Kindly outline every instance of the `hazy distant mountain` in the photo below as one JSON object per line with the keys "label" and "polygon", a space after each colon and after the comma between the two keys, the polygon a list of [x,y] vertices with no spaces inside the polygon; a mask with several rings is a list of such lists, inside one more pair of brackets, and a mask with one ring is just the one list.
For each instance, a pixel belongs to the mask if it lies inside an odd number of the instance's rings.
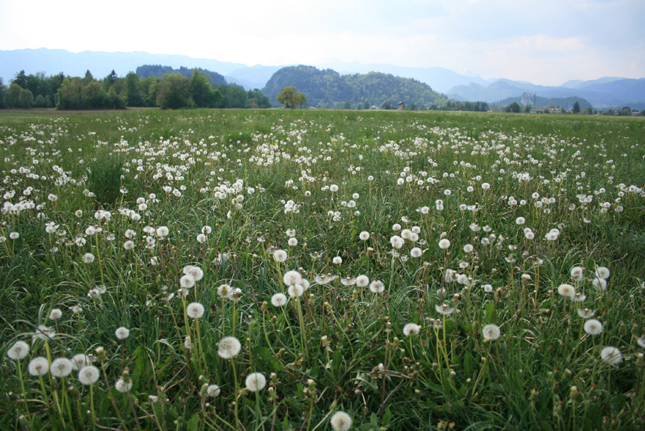
{"label": "hazy distant mountain", "polygon": [[101,78],[107,76],[114,69],[119,76],[124,76],[129,72],[134,72],[138,66],[146,64],[160,64],[174,67],[201,68],[211,70],[223,75],[248,66],[238,63],[222,62],[211,59],[197,59],[182,55],[152,54],[144,52],[111,52],[89,51],[74,53],[65,50],[40,48],[4,51],[0,50],[0,75],[6,83],[21,70],[25,70],[26,75],[42,71],[49,75],[61,72],[67,75],[84,77],[86,70],[90,70],[94,77]]}
{"label": "hazy distant mountain", "polygon": [[427,84],[435,91],[445,93],[453,87],[459,85],[467,85],[474,82],[482,85],[486,85],[495,80],[495,78],[486,80],[478,76],[467,76],[459,74],[451,70],[439,67],[422,68],[412,67],[404,67],[387,64],[362,64],[358,62],[349,62],[331,61],[317,65],[323,68],[330,68],[338,71],[342,74],[378,72],[390,74],[401,77],[412,78]]}
{"label": "hazy distant mountain", "polygon": [[[174,73],[178,73],[191,79],[193,70],[185,67],[181,67],[177,69],[168,66],[154,65],[143,65],[136,68],[136,74],[141,78],[145,78],[153,76],[160,78],[167,74]],[[220,74],[199,68],[194,68],[205,74],[209,78],[212,85],[226,85],[228,84],[225,78]]]}
{"label": "hazy distant mountain", "polygon": [[[592,107],[591,103],[584,99],[579,97],[555,98],[546,98],[537,96],[534,105],[538,107],[547,107],[553,104],[556,107],[563,108],[570,112],[576,102],[578,102],[580,109],[590,108]],[[502,106],[510,105],[515,102],[522,106],[526,106],[522,102],[521,97],[512,97],[495,102],[494,104]]]}
{"label": "hazy distant mountain", "polygon": [[[530,92],[546,98],[579,97],[586,99],[597,108],[624,106],[645,102],[645,79],[628,79],[616,77],[605,77],[590,81],[573,80],[565,82],[562,86],[541,86],[528,82],[503,79],[485,79],[473,74],[464,75],[439,67],[422,68],[397,66],[388,64],[363,64],[356,62],[329,61],[317,66],[340,71],[340,75],[375,72],[391,74],[396,77],[411,78],[426,84],[433,90],[460,101],[484,101],[490,103],[513,97],[518,97],[524,92]],[[243,86],[247,90],[255,88],[264,88],[273,74],[284,66],[270,66],[256,65],[251,67],[240,63],[224,62],[212,59],[201,59],[180,55],[154,54],[143,52],[111,52],[89,51],[74,53],[65,50],[39,48],[41,49],[0,50],[0,75],[7,84],[21,69],[30,74],[43,71],[48,75],[60,73],[73,76],[84,76],[87,69],[97,78],[105,77],[114,69],[119,76],[124,76],[138,67],[147,64],[165,65],[177,69],[181,67],[206,69],[224,76],[228,82]]]}
{"label": "hazy distant mountain", "polygon": [[363,106],[378,106],[387,101],[396,107],[401,100],[410,108],[413,104],[417,107],[436,104],[441,106],[447,99],[433,90],[426,84],[413,79],[397,77],[390,74],[372,72],[365,74],[342,75],[332,69],[325,69],[321,70],[314,67],[301,65],[282,68],[275,73],[262,91],[274,103],[276,96],[285,86],[294,86],[306,96],[310,106],[326,106],[330,107],[340,103],[348,102],[353,109],[359,103]]}
{"label": "hazy distant mountain", "polygon": [[490,103],[498,102],[504,99],[518,97],[525,91],[546,98],[559,98],[578,97],[586,99],[596,108],[602,108],[620,106],[628,106],[631,101],[632,105],[637,102],[645,102],[645,79],[603,78],[598,80],[573,82],[564,83],[578,88],[560,86],[556,87],[536,85],[530,83],[500,79],[488,86],[484,86],[474,83],[467,86],[455,86],[448,91],[448,96],[457,100],[478,101],[484,101]]}

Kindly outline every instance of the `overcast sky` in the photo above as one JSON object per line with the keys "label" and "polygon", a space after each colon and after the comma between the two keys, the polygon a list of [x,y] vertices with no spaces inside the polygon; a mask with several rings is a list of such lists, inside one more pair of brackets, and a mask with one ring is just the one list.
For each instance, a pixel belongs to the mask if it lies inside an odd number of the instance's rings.
{"label": "overcast sky", "polygon": [[132,0],[90,1],[85,0],[33,1],[0,0],[0,49],[55,48],[73,51],[144,51],[157,54],[178,54],[254,65],[319,64],[330,60],[353,61],[420,67],[444,67],[463,74],[470,72],[486,78],[500,77],[546,85],[558,85],[570,79],[595,79],[605,76],[645,78],[645,0],[266,0],[188,0],[169,2],[156,2]]}

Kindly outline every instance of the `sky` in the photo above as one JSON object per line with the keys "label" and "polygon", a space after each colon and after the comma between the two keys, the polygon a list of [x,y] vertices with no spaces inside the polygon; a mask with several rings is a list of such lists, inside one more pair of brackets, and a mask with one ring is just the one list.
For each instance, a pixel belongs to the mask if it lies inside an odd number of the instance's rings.
{"label": "sky", "polygon": [[331,61],[390,64],[412,67],[443,67],[459,73],[526,81],[544,85],[559,85],[571,79],[589,80],[607,76],[645,78],[645,0],[639,0],[326,0],[185,0],[173,3],[132,0],[112,0],[105,2],[66,0],[27,1],[0,0],[0,50],[35,48],[65,49],[71,51],[144,51],[156,54],[178,54],[253,65],[320,64]]}

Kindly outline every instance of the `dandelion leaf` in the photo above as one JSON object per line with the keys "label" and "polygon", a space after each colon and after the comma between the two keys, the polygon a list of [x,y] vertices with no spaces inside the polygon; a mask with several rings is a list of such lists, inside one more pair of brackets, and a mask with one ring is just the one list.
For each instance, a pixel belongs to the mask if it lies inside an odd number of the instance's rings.
{"label": "dandelion leaf", "polygon": [[260,364],[266,369],[270,369],[275,372],[279,372],[283,369],[282,365],[280,361],[274,357],[270,350],[266,347],[259,346],[254,349],[253,353],[259,360]]}
{"label": "dandelion leaf", "polygon": [[487,324],[491,324],[494,323],[495,306],[494,302],[489,302],[484,306],[485,312],[484,322]]}
{"label": "dandelion leaf", "polygon": [[199,416],[196,412],[187,423],[186,426],[187,431],[196,431],[198,430],[199,420]]}

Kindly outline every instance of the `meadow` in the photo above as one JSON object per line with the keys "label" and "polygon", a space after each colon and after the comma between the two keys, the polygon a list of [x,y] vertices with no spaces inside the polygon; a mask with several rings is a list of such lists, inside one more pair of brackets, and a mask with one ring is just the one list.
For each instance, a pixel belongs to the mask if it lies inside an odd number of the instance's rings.
{"label": "meadow", "polygon": [[0,277],[0,429],[195,430],[636,430],[645,428],[645,318],[645,120],[638,118],[427,112],[288,110],[144,110],[107,113],[0,113],[1,172]]}

